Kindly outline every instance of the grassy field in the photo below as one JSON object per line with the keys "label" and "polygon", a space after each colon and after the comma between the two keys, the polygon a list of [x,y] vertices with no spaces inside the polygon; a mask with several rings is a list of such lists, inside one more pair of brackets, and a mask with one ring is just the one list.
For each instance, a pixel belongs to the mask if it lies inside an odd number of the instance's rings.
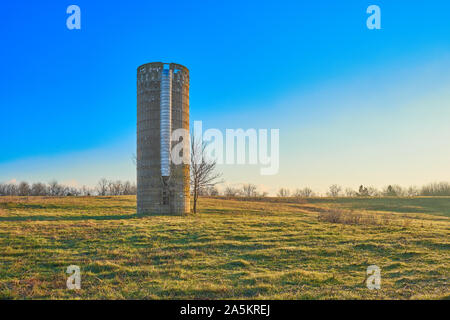
{"label": "grassy field", "polygon": [[[333,299],[438,299],[450,297],[450,198],[311,199],[303,200],[269,198],[265,199],[200,199],[200,214],[181,217],[157,216],[135,217],[135,197],[130,196],[114,197],[76,197],[56,198],[34,197],[0,197],[0,299],[71,299],[76,298],[99,299]],[[372,223],[332,223],[318,218],[329,212],[360,214],[371,218]],[[381,290],[368,290],[365,284],[366,268],[373,264],[380,266],[382,279]],[[67,290],[65,269],[72,264],[81,266],[81,290]]]}

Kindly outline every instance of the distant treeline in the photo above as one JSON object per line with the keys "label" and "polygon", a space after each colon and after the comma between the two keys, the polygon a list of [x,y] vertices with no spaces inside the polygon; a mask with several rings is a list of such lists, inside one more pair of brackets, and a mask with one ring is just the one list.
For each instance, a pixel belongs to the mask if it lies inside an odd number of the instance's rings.
{"label": "distant treeline", "polygon": [[[0,183],[0,196],[86,196],[129,195],[135,195],[137,191],[136,183],[127,181],[123,182],[119,180],[115,181],[109,180],[103,178],[98,183],[96,187],[92,188],[84,186],[80,187],[66,186],[54,181],[47,183],[36,182],[31,184],[27,182],[13,183]],[[306,198],[327,196],[332,197],[401,197],[428,196],[450,196],[450,183],[444,182],[432,183],[419,187],[412,186],[405,188],[398,185],[389,185],[380,190],[376,188],[362,185],[356,190],[349,188],[344,188],[335,184],[330,186],[326,194],[320,194],[307,187],[300,189],[291,190],[287,188],[280,188],[277,193],[276,197],[289,197]],[[268,192],[260,192],[255,184],[244,184],[241,188],[227,187],[221,191],[214,187],[204,188],[200,190],[200,196],[249,197],[264,197],[268,196]]]}
{"label": "distant treeline", "polygon": [[[331,197],[403,197],[426,196],[450,196],[450,183],[443,182],[433,183],[420,187],[412,186],[405,188],[398,185],[389,185],[381,190],[373,187],[361,185],[357,190],[350,188],[344,188],[335,184],[330,186],[326,194],[320,194],[307,187],[300,189],[291,190],[287,188],[280,188],[277,193],[277,197],[292,197],[305,198],[326,196]],[[244,197],[264,197],[269,194],[266,192],[259,192],[256,185],[250,184],[245,184],[240,188],[227,187],[221,192],[215,187],[203,189],[201,195],[211,196]]]}
{"label": "distant treeline", "polygon": [[78,187],[68,186],[60,184],[56,181],[52,181],[47,184],[40,182],[33,183],[31,184],[27,182],[13,183],[0,183],[0,196],[86,196],[103,195],[101,196],[110,195],[134,195],[137,191],[136,184],[128,181],[123,182],[121,181],[112,181],[105,179],[101,179],[95,188],[90,188],[86,186]]}

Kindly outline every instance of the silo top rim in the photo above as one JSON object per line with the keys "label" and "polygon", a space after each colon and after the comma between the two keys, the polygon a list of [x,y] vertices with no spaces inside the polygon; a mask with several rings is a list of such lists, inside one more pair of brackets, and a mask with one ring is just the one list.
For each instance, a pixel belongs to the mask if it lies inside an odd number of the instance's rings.
{"label": "silo top rim", "polygon": [[158,67],[162,67],[165,65],[169,65],[170,69],[182,69],[187,72],[189,72],[189,69],[186,67],[180,64],[174,63],[155,62],[154,62],[149,62],[151,63],[146,63],[139,66],[137,69],[139,71],[140,68],[147,66]]}

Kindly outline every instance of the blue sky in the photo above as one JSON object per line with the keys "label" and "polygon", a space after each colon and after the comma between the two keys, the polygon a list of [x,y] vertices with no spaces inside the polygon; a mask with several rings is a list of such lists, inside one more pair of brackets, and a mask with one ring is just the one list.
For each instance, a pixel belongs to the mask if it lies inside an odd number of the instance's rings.
{"label": "blue sky", "polygon": [[[190,69],[190,94],[191,120],[202,120],[205,128],[280,128],[280,173],[275,176],[259,176],[259,167],[227,166],[222,168],[227,183],[253,182],[270,192],[283,185],[292,188],[308,185],[321,191],[334,182],[354,188],[362,183],[380,187],[388,183],[421,184],[437,180],[450,180],[450,131],[448,124],[450,113],[450,2],[442,0],[426,1],[260,1],[121,1],[114,4],[108,1],[43,1],[39,2],[21,1],[4,3],[0,15],[2,57],[0,65],[0,103],[2,118],[0,129],[0,181],[23,180],[33,181],[57,179],[62,182],[92,185],[101,177],[136,180],[131,157],[135,150],[136,102],[136,68],[147,61],[179,62]],[[81,30],[68,30],[66,26],[66,7],[76,3],[81,9]],[[382,30],[368,30],[366,8],[373,4],[381,6]]]}

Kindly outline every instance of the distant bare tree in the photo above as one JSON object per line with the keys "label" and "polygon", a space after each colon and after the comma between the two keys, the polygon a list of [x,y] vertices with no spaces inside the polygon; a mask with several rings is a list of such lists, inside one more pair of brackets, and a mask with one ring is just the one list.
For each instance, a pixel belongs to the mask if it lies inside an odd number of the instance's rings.
{"label": "distant bare tree", "polygon": [[214,186],[212,187],[208,187],[207,190],[208,196],[218,196],[219,194],[219,193],[218,189]]}
{"label": "distant bare tree", "polygon": [[119,195],[123,194],[123,186],[121,181],[120,180],[116,180],[118,181],[112,182],[112,195]]}
{"label": "distant bare tree", "polygon": [[133,194],[132,187],[132,186],[131,182],[127,181],[123,183],[122,188],[123,188],[122,190],[122,194],[125,195],[129,195]]}
{"label": "distant bare tree", "polygon": [[114,195],[114,182],[110,180],[108,181],[107,194],[108,195]]}
{"label": "distant bare tree", "polygon": [[357,196],[364,197],[374,197],[379,196],[381,195],[377,188],[373,187],[364,187],[362,184],[359,188],[358,192],[356,194]]}
{"label": "distant bare tree", "polygon": [[348,197],[355,197],[359,194],[356,191],[350,188],[346,188],[345,191],[345,195]]}
{"label": "distant bare tree", "polygon": [[450,196],[450,183],[444,182],[439,182],[437,183],[433,183],[423,186],[421,190],[421,195],[424,196]]}
{"label": "distant bare tree", "polygon": [[71,193],[71,189],[75,189],[74,188],[63,185],[59,185],[58,195],[61,196],[72,196],[73,194]]}
{"label": "distant bare tree", "polygon": [[214,186],[210,187],[208,187],[200,189],[199,192],[199,196],[215,196],[219,195],[219,193],[218,189]]}
{"label": "distant bare tree", "polygon": [[206,153],[207,143],[199,140],[192,134],[191,145],[191,157],[190,161],[191,165],[190,170],[190,181],[193,197],[193,212],[197,213],[197,207],[198,197],[203,190],[209,187],[212,187],[221,182],[219,178],[223,175],[218,172],[216,167],[217,163],[215,159],[208,159]]}
{"label": "distant bare tree", "polygon": [[21,182],[18,187],[18,195],[21,196],[27,196],[31,195],[31,189],[29,184],[27,183],[29,182]]}
{"label": "distant bare tree", "polygon": [[78,196],[82,193],[81,192],[78,188],[74,187],[66,187],[64,193],[67,196]]}
{"label": "distant bare tree", "polygon": [[45,184],[39,182],[37,183],[33,183],[32,187],[31,188],[31,195],[36,196],[43,196],[47,195],[47,188]]}
{"label": "distant bare tree", "polygon": [[342,191],[342,187],[339,186],[335,184],[333,186],[332,184],[329,188],[328,196],[333,197],[337,197],[339,196],[341,191]]}
{"label": "distant bare tree", "polygon": [[4,196],[8,195],[7,192],[7,185],[2,183],[0,183],[0,196]]}
{"label": "distant bare tree", "polygon": [[100,196],[104,196],[107,195],[108,190],[109,182],[107,179],[103,178],[101,179],[100,179],[97,185],[97,191]]}
{"label": "distant bare tree", "polygon": [[53,180],[48,183],[48,187],[49,195],[54,196],[62,195],[61,194],[62,192],[61,187],[56,180]]}
{"label": "distant bare tree", "polygon": [[93,192],[92,191],[90,188],[84,185],[83,186],[80,191],[82,192],[80,194],[83,196],[91,196]]}
{"label": "distant bare tree", "polygon": [[224,195],[228,197],[233,197],[237,196],[240,192],[238,189],[230,187],[226,187],[225,192],[224,190]]}
{"label": "distant bare tree", "polygon": [[6,185],[6,191],[7,195],[18,195],[18,186],[15,184],[11,183]]}
{"label": "distant bare tree", "polygon": [[286,188],[280,188],[277,194],[278,197],[289,197],[290,193],[290,191]]}
{"label": "distant bare tree", "polygon": [[398,197],[406,195],[407,193],[401,186],[395,185],[389,185],[382,191],[382,195],[387,196]]}
{"label": "distant bare tree", "polygon": [[302,189],[295,189],[292,195],[294,197],[298,198],[302,197],[301,190]]}
{"label": "distant bare tree", "polygon": [[294,197],[301,198],[308,198],[313,196],[313,190],[308,187],[306,187],[302,189],[296,189],[293,195]]}
{"label": "distant bare tree", "polygon": [[407,190],[406,192],[407,196],[411,197],[415,197],[420,195],[420,189],[418,187],[414,186],[410,186]]}
{"label": "distant bare tree", "polygon": [[249,183],[250,184],[244,184],[242,188],[242,195],[246,197],[255,197],[257,194],[257,186]]}
{"label": "distant bare tree", "polygon": [[373,197],[381,196],[380,195],[380,191],[376,188],[371,186],[367,188],[367,192],[368,196]]}

